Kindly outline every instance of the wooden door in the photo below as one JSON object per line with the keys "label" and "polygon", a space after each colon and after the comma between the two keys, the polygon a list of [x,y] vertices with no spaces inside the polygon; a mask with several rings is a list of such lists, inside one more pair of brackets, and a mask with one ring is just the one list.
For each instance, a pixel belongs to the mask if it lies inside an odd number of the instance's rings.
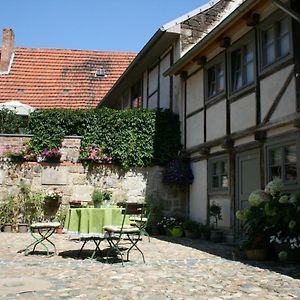
{"label": "wooden door", "polygon": [[[237,166],[236,175],[236,210],[244,209],[248,207],[248,198],[250,193],[261,188],[260,158],[260,154],[259,149],[254,150],[240,153],[236,154],[236,168]],[[237,230],[240,226],[239,222],[236,222]]]}

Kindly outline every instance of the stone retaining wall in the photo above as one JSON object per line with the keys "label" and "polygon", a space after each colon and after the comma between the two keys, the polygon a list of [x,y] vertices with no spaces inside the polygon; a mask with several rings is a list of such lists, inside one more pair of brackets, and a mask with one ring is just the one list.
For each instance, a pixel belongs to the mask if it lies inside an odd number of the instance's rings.
{"label": "stone retaining wall", "polygon": [[[31,191],[46,191],[57,187],[64,192],[63,201],[66,205],[71,200],[81,200],[90,201],[92,192],[96,187],[111,192],[113,201],[117,202],[123,200],[143,202],[146,197],[151,197],[161,202],[165,214],[178,214],[185,215],[188,213],[187,196],[187,191],[179,187],[171,187],[162,184],[162,168],[158,167],[144,168],[135,168],[125,172],[117,166],[109,165],[98,165],[91,171],[85,168],[82,164],[78,162],[80,147],[80,137],[66,137],[63,141],[61,149],[62,155],[62,162],[57,164],[46,163],[42,162],[31,162],[15,163],[4,161],[0,161],[0,201],[5,200],[8,195],[18,193],[21,181],[23,181],[31,186]],[[20,147],[30,139],[31,135],[0,135],[0,148]]]}

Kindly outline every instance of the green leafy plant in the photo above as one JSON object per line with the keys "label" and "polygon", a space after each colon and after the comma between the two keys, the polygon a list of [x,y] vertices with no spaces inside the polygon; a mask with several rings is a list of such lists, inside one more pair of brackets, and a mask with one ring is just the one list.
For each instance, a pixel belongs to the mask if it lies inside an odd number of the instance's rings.
{"label": "green leafy plant", "polygon": [[1,203],[0,208],[0,222],[2,225],[7,224],[16,224],[17,221],[17,217],[18,213],[15,207],[15,203],[14,196],[9,196]]}
{"label": "green leafy plant", "polygon": [[248,201],[250,205],[248,208],[236,212],[236,217],[243,222],[242,229],[245,239],[245,247],[251,247],[253,248],[259,244],[262,247],[266,247],[271,244],[281,244],[286,243],[289,250],[300,247],[300,240],[298,240],[300,233],[300,196],[298,193],[294,194],[288,194],[283,192],[283,185],[281,179],[275,179],[267,184],[264,190],[253,191],[250,195]]}
{"label": "green leafy plant", "polygon": [[61,205],[58,210],[56,214],[55,219],[62,225],[64,225],[65,219],[67,215],[68,211],[68,208],[66,207],[67,206]]}
{"label": "green leafy plant", "polygon": [[201,225],[200,223],[195,221],[191,219],[185,219],[183,222],[182,226],[184,230],[190,231],[192,232],[199,233],[201,229]]}
{"label": "green leafy plant", "polygon": [[5,108],[1,108],[3,109],[0,109],[0,133],[11,134],[15,133],[19,133],[19,128],[23,126],[23,121],[21,116],[10,110]]}
{"label": "green leafy plant", "polygon": [[111,199],[111,193],[107,191],[103,191],[99,189],[95,189],[92,194],[92,199],[94,206],[95,207],[99,207],[105,201],[110,201]]}
{"label": "green leafy plant", "polygon": [[222,220],[221,208],[222,207],[214,202],[210,205],[209,210],[209,215],[214,221],[214,228],[217,229],[218,229],[218,223],[221,219]]}

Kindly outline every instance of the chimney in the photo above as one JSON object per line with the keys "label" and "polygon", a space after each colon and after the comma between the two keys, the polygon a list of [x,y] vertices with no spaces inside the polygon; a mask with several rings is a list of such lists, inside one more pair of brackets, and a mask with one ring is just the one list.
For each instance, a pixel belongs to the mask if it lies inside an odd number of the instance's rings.
{"label": "chimney", "polygon": [[8,28],[4,28],[3,31],[3,35],[1,52],[0,65],[0,71],[8,71],[12,54],[13,53],[14,45],[14,33],[12,29]]}

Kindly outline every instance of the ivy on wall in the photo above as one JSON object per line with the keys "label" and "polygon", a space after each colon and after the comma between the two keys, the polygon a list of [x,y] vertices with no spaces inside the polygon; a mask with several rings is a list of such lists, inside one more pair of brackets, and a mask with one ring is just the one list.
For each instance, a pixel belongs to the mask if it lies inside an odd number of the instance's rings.
{"label": "ivy on wall", "polygon": [[178,152],[181,148],[180,139],[180,126],[178,116],[169,111],[159,111],[139,109],[134,109],[121,111],[105,108],[100,109],[78,110],[55,109],[37,110],[30,115],[28,133],[34,134],[28,146],[33,151],[40,153],[45,148],[51,149],[60,147],[62,140],[65,135],[78,135],[82,137],[81,144],[81,153],[80,158],[84,160],[89,157],[91,149],[101,149],[101,155],[113,157],[115,161],[117,161],[125,168],[133,166],[143,167],[154,164],[163,165],[177,156]]}
{"label": "ivy on wall", "polygon": [[9,134],[19,133],[19,128],[23,126],[23,121],[21,116],[10,110],[5,108],[1,108],[3,109],[0,109],[0,133]]}

